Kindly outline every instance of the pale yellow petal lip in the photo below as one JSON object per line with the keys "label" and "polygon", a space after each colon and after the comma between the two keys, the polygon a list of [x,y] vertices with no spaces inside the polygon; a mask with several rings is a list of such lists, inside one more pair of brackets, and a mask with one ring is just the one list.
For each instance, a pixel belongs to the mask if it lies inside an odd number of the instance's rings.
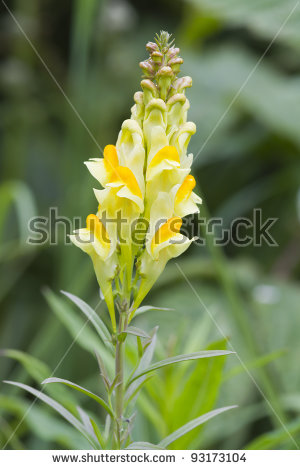
{"label": "pale yellow petal lip", "polygon": [[88,169],[91,175],[103,186],[107,183],[108,179],[108,174],[105,168],[103,159],[92,159],[90,160],[84,162],[84,163]]}

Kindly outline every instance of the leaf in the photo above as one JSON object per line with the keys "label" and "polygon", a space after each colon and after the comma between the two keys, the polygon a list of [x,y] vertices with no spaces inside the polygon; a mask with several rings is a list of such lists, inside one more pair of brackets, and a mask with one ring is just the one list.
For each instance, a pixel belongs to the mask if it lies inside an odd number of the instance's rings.
{"label": "leaf", "polygon": [[[21,351],[13,350],[5,349],[7,350],[0,350],[0,357],[2,354],[5,356],[16,360],[20,362],[24,367],[30,376],[40,384],[40,383],[52,373],[49,367],[41,361],[28,354]],[[64,390],[64,394],[59,387],[59,391],[56,387],[53,387],[50,394],[52,398],[57,399],[61,402],[63,406],[67,407],[71,412],[76,410],[72,400],[73,396],[69,392],[69,390]]]}
{"label": "leaf", "polygon": [[[214,151],[219,150],[225,139],[224,135],[230,134],[230,128],[238,119],[243,111],[248,113],[272,131],[279,135],[288,138],[300,146],[300,138],[297,127],[300,117],[299,105],[300,101],[299,81],[297,77],[289,77],[274,69],[262,62],[240,94],[236,98],[236,102],[221,125],[215,142],[210,141],[203,149],[204,157],[194,160],[196,165],[203,165]],[[201,146],[222,114],[245,82],[257,63],[258,57],[240,45],[226,45],[204,52],[201,58],[201,73],[196,65],[197,54],[185,58],[191,75],[198,85],[190,91],[190,99],[200,99],[202,104],[211,103],[212,107],[207,113],[203,127],[197,135],[195,144]],[[222,76],[227,77],[223,81],[211,83],[213,77]],[[249,208],[258,203],[254,193],[255,199],[245,203]],[[200,119],[199,112],[194,110],[194,120]],[[244,143],[244,150],[249,152],[250,143]],[[268,189],[262,187],[261,189],[264,195]],[[285,166],[285,171],[289,168]]]}
{"label": "leaf", "polygon": [[54,377],[50,377],[42,382],[43,385],[51,383],[61,383],[70,387],[88,396],[96,401],[97,401],[113,418],[114,414],[110,407],[102,398],[86,389],[70,381],[59,378]]}
{"label": "leaf", "polygon": [[73,303],[79,307],[79,308],[93,325],[98,333],[103,342],[107,345],[112,352],[114,352],[114,349],[111,343],[111,336],[106,326],[99,316],[88,304],[78,297],[72,294],[65,291],[61,290],[62,293],[70,299]]}
{"label": "leaf", "polygon": [[88,433],[82,423],[71,413],[59,403],[46,395],[42,392],[24,384],[18,382],[8,381],[4,381],[4,383],[11,384],[23,389],[37,397],[39,399],[47,404],[55,410],[62,416],[84,436],[94,448],[97,448],[94,441],[92,436]]}
{"label": "leaf", "polygon": [[[164,434],[170,433],[187,422],[214,409],[218,396],[222,380],[222,375],[227,356],[216,356],[216,357],[204,359],[200,361],[186,363],[189,368],[173,368],[172,372],[164,381],[164,390],[162,394],[164,397],[167,389],[171,387],[174,391],[167,404],[160,403],[160,408],[166,410],[163,412],[168,431]],[[194,449],[201,448],[203,431],[196,429],[178,440],[169,448],[174,449]],[[227,345],[226,338],[212,343],[205,349],[213,350],[218,349],[226,349]],[[175,408],[177,410],[176,414],[172,413]]]}
{"label": "leaf", "polygon": [[46,299],[53,311],[62,323],[63,323],[74,339],[82,348],[93,354],[95,350],[99,353],[109,368],[113,370],[113,356],[103,344],[95,333],[90,327],[87,322],[85,322],[72,310],[68,304],[47,288],[43,291]]}
{"label": "leaf", "polygon": [[77,410],[80,416],[82,422],[85,428],[89,434],[93,436],[96,441],[97,439],[97,437],[94,431],[94,429],[91,423],[91,420],[87,413],[81,408],[82,407],[77,406]]}
{"label": "leaf", "polygon": [[133,442],[125,449],[138,450],[164,450],[164,447],[147,442],[135,441],[137,442]]}
{"label": "leaf", "polygon": [[14,180],[16,181],[7,181],[0,186],[0,199],[1,203],[0,208],[0,232],[2,232],[6,215],[11,204],[14,203],[16,208],[17,218],[19,223],[20,237],[21,243],[25,245],[28,237],[28,221],[37,215],[37,209],[33,195],[29,187],[22,181]]}
{"label": "leaf", "polygon": [[111,385],[109,377],[104,364],[100,355],[99,355],[96,350],[95,352],[101,376],[106,389],[109,389]]}
{"label": "leaf", "polygon": [[172,308],[154,307],[156,306],[145,305],[147,306],[142,306],[138,308],[135,312],[134,317],[135,317],[138,315],[145,313],[149,311],[155,311],[153,310],[162,311],[174,311],[174,309]]}
{"label": "leaf", "polygon": [[[152,337],[141,358],[136,369],[132,374],[132,379],[129,377],[126,387],[125,400],[129,401],[131,396],[133,396],[140,385],[144,379],[138,378],[139,377],[134,378],[136,374],[138,374],[150,364],[153,356],[156,343],[157,333],[158,327],[156,327],[153,332]],[[134,381],[136,383],[130,383]]]}
{"label": "leaf", "polygon": [[154,376],[151,375],[146,377],[145,377],[139,382],[138,386],[133,389],[128,389],[125,394],[124,398],[125,402],[125,407],[129,406],[128,405],[139,392],[145,384],[146,383]]}
{"label": "leaf", "polygon": [[[18,422],[23,419],[32,435],[43,441],[50,443],[52,448],[54,442],[63,448],[76,449],[86,449],[87,445],[86,439],[72,426],[64,420],[61,419],[59,415],[53,414],[51,408],[46,408],[42,405],[36,404],[28,411],[31,404],[29,400],[25,399],[20,396],[0,395],[0,407],[1,411],[7,411],[10,415],[18,420]],[[6,436],[8,441],[10,436]],[[11,441],[7,443],[11,446]]]}
{"label": "leaf", "polygon": [[132,334],[132,335],[144,338],[150,338],[150,336],[145,332],[139,328],[131,326],[128,326],[124,331],[125,333]]}
{"label": "leaf", "polygon": [[221,350],[206,350],[208,351],[203,351],[171,357],[153,364],[148,368],[141,371],[137,371],[131,379],[128,384],[129,385],[134,381],[144,375],[148,373],[161,368],[172,364],[190,360],[219,356],[233,354],[233,351]]}
{"label": "leaf", "polygon": [[4,356],[16,360],[21,363],[31,377],[39,383],[52,373],[46,364],[30,355],[21,351],[10,349],[4,349],[0,351],[0,356]]}
{"label": "leaf", "polygon": [[189,422],[175,431],[171,434],[162,440],[158,445],[165,448],[173,442],[192,430],[216,416],[230,409],[236,408],[236,406],[230,406],[226,407],[220,408],[205,414]]}
{"label": "leaf", "polygon": [[105,442],[97,425],[95,421],[91,418],[90,417],[90,421],[91,423],[96,436],[101,447],[103,450],[105,447]]}
{"label": "leaf", "polygon": [[283,349],[275,351],[274,351],[268,354],[266,354],[260,357],[248,362],[242,366],[242,365],[237,366],[228,371],[226,375],[223,378],[224,381],[228,380],[232,378],[241,373],[244,373],[246,367],[248,370],[252,370],[258,368],[263,367],[271,362],[287,353],[287,351]]}
{"label": "leaf", "polygon": [[[272,450],[270,449],[278,450],[287,440],[290,442],[292,436],[300,431],[300,419],[296,419],[290,423],[284,428],[272,431],[259,436],[249,443],[245,448],[248,450]],[[294,440],[294,447],[299,449],[296,442]]]}
{"label": "leaf", "polygon": [[[251,31],[255,34],[266,39],[272,39],[276,36],[276,40],[286,43],[288,45],[299,49],[300,39],[300,19],[299,8],[297,12],[297,3],[293,0],[285,0],[285,2],[278,0],[274,0],[266,2],[246,2],[243,0],[227,0],[226,3],[221,0],[187,0],[198,9],[199,13],[202,17],[206,14],[210,18],[214,18],[222,20],[232,26],[243,26]],[[194,19],[197,16],[196,12],[193,10]],[[278,35],[279,28],[283,28],[282,29]]]}

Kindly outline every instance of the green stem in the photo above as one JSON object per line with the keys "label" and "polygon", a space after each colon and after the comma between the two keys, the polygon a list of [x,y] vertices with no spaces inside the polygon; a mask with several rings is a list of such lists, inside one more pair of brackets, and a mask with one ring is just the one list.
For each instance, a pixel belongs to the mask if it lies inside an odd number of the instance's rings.
{"label": "green stem", "polygon": [[[116,349],[115,368],[115,372],[117,379],[118,383],[116,387],[116,429],[118,449],[121,445],[121,440],[122,424],[123,416],[124,394],[124,341],[117,338]],[[119,324],[119,334],[121,334],[123,330],[123,316],[121,316]]]}
{"label": "green stem", "polygon": [[116,343],[115,370],[115,374],[117,378],[117,385],[115,391],[115,402],[116,424],[116,433],[117,445],[120,450],[122,443],[123,420],[124,408],[124,357],[125,343],[126,335],[124,339],[123,333],[128,324],[129,314],[129,308],[131,293],[132,265],[130,256],[126,265],[125,276],[123,287],[123,292],[120,301],[120,309],[118,333]]}

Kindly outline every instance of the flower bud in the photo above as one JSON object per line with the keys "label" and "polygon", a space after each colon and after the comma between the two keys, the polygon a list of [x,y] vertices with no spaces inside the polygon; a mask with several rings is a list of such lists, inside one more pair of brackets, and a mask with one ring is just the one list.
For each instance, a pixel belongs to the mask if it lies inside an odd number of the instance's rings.
{"label": "flower bud", "polygon": [[144,104],[147,105],[151,99],[159,97],[158,96],[158,91],[156,86],[152,81],[148,79],[144,79],[143,81],[142,79],[141,86],[142,88],[144,93],[143,94]]}
{"label": "flower bud", "polygon": [[180,50],[179,48],[175,47],[172,46],[167,53],[167,55],[166,53],[168,59],[172,59],[173,58],[179,54]]}
{"label": "flower bud", "polygon": [[148,61],[142,61],[144,62],[140,62],[139,66],[143,71],[146,77],[150,77],[154,76],[155,72],[155,70],[152,64]]}
{"label": "flower bud", "polygon": [[185,93],[185,89],[191,87],[192,85],[192,78],[188,76],[184,76],[186,77],[181,77],[175,80],[172,84],[172,90],[170,90],[170,95],[176,94],[177,93]]}
{"label": "flower bud", "polygon": [[180,71],[180,67],[183,63],[183,59],[179,57],[175,58],[174,58],[168,61],[168,66],[170,66],[175,74],[179,73]]}
{"label": "flower bud", "polygon": [[150,53],[156,51],[160,50],[159,49],[157,44],[153,42],[148,42],[146,45],[146,50],[150,52]]}
{"label": "flower bud", "polygon": [[165,67],[160,68],[156,75],[157,79],[158,86],[160,91],[160,97],[164,100],[166,100],[167,96],[172,80],[174,77],[174,75],[171,67],[167,66],[163,66]]}
{"label": "flower bud", "polygon": [[160,52],[159,51],[155,51],[151,54],[151,58],[154,63],[158,65],[161,65],[163,60],[164,55]]}

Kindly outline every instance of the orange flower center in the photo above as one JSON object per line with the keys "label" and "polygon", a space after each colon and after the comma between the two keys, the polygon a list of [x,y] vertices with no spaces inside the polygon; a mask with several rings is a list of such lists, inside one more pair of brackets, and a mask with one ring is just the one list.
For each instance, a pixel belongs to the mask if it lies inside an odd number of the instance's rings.
{"label": "orange flower center", "polygon": [[189,198],[196,184],[195,178],[191,175],[187,175],[185,179],[179,188],[176,194],[175,201],[176,204],[178,204],[184,200]]}
{"label": "orange flower center", "polygon": [[108,243],[107,242],[108,238],[108,236],[107,232],[103,224],[99,218],[94,214],[91,214],[87,216],[86,222],[86,226],[88,230],[94,234],[99,241]]}
{"label": "orange flower center", "polygon": [[157,152],[151,161],[149,165],[149,169],[159,164],[166,159],[176,161],[174,162],[180,163],[180,158],[177,149],[173,146],[165,146]]}
{"label": "orange flower center", "polygon": [[159,227],[154,236],[151,243],[151,249],[152,253],[153,251],[156,246],[169,240],[180,231],[182,224],[182,219],[179,217],[172,217]]}

